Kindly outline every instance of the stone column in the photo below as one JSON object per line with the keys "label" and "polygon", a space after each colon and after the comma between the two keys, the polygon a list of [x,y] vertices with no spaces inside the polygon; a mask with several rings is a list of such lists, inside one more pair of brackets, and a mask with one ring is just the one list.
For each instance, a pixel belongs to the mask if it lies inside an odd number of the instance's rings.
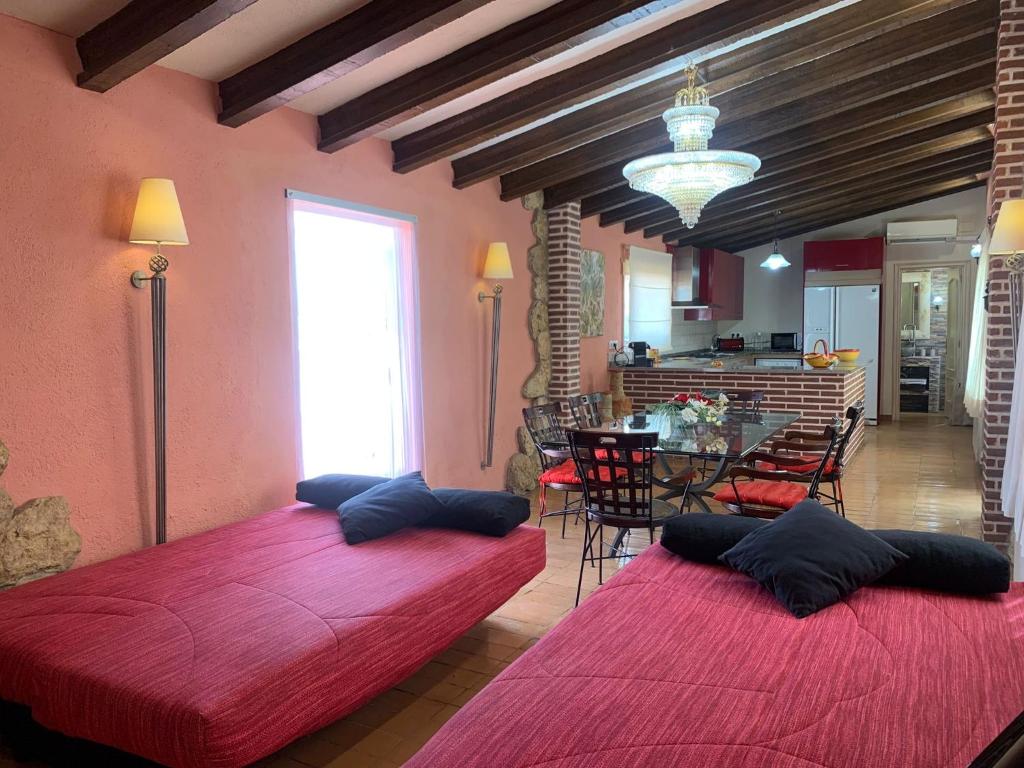
{"label": "stone column", "polygon": [[[1014,350],[1012,346],[1010,324],[1009,272],[1003,256],[991,256],[989,262],[988,287],[989,301],[988,330],[986,352],[985,400],[983,418],[984,452],[982,467],[984,538],[1005,549],[1009,546],[1012,522],[1001,514],[1000,494],[1006,448],[1014,369]],[[995,144],[993,169],[989,184],[989,212],[994,224],[1003,200],[1022,197],[1024,184],[1024,48],[1020,44],[1024,31],[1024,0],[1001,0],[997,61]]]}
{"label": "stone column", "polygon": [[563,399],[580,394],[580,316],[581,265],[580,202],[572,202],[548,210],[549,293],[548,306],[552,364],[549,394],[552,399]]}

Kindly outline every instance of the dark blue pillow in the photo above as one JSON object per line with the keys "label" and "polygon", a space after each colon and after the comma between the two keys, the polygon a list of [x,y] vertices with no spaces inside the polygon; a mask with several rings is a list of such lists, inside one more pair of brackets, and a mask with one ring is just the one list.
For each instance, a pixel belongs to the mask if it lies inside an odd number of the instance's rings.
{"label": "dark blue pillow", "polygon": [[692,561],[713,564],[717,564],[721,555],[742,540],[745,536],[769,523],[769,521],[758,518],[727,514],[701,513],[687,513],[670,518],[664,524],[661,537],[661,545],[670,551]]}
{"label": "dark blue pillow", "polygon": [[966,594],[982,595],[1009,592],[1012,570],[1011,561],[993,546],[981,540],[948,534],[894,530],[874,530],[873,534],[908,556],[908,560],[880,579],[879,583]]}
{"label": "dark blue pillow", "polygon": [[442,502],[442,509],[427,519],[422,526],[449,528],[502,537],[530,518],[530,507],[528,499],[504,492],[444,488],[433,490],[434,495]]}
{"label": "dark blue pillow", "polygon": [[338,509],[342,527],[347,543],[351,545],[382,537],[406,527],[418,525],[443,511],[443,503],[434,496],[418,471],[371,487],[362,493],[343,502]]}
{"label": "dark blue pillow", "polygon": [[296,488],[296,500],[327,509],[335,509],[345,501],[364,492],[377,485],[389,482],[390,478],[344,474],[327,474],[298,482]]}
{"label": "dark blue pillow", "polygon": [[756,580],[772,593],[796,618],[803,618],[839,601],[863,586],[877,580],[908,560],[907,555],[812,499],[801,502],[772,522],[748,534],[720,557],[721,561]]}

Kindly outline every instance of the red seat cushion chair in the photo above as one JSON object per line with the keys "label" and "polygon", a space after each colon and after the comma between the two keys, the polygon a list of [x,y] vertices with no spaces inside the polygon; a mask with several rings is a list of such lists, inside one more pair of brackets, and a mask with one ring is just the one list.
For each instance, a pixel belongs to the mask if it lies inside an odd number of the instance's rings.
{"label": "red seat cushion chair", "polygon": [[[756,467],[770,471],[783,471],[801,474],[806,473],[812,473],[820,466],[820,458],[816,458],[812,456],[786,456],[786,458],[800,459],[804,460],[804,463],[795,465],[791,464],[777,464],[765,461],[758,461]],[[835,463],[833,458],[829,458],[825,465],[824,474],[826,476],[832,474],[835,470]]]}
{"label": "red seat cushion chair", "polygon": [[[542,485],[558,484],[571,485],[580,485],[581,481],[577,472],[575,463],[571,458],[560,464],[550,468],[541,474],[539,480]],[[599,467],[598,472],[602,480],[607,480],[609,473],[608,467]],[[621,467],[616,469],[616,477],[623,477],[627,474],[627,470]]]}
{"label": "red seat cushion chair", "polygon": [[655,544],[623,569],[456,713],[404,768],[930,768],[964,768],[1024,707],[1024,584],[1014,584],[1010,594],[974,597],[895,587],[866,587],[806,619],[796,619],[761,585],[730,568],[687,561]]}
{"label": "red seat cushion chair", "polygon": [[336,513],[302,505],[285,508],[202,534],[28,584],[0,594],[0,698],[30,707],[34,718],[45,727],[128,751],[171,767],[235,768],[250,764],[303,735],[322,728],[408,676],[473,625],[491,613],[541,570],[545,562],[544,533],[522,525],[501,539],[454,530],[413,528],[355,546],[345,544]]}
{"label": "red seat cushion chair", "polygon": [[767,480],[736,481],[735,490],[732,484],[725,485],[714,495],[714,499],[722,503],[736,504],[738,491],[739,501],[744,504],[768,506],[784,509],[788,509],[807,498],[809,486],[801,483],[784,482]]}

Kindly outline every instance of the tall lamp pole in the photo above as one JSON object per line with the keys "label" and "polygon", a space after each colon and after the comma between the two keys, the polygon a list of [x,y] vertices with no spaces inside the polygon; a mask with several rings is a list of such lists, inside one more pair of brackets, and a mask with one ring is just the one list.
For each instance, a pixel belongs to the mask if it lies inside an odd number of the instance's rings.
{"label": "tall lamp pole", "polygon": [[166,447],[166,279],[164,273],[170,265],[160,250],[165,245],[188,245],[189,241],[173,181],[169,179],[145,178],[141,183],[129,239],[131,243],[156,245],[156,252],[149,261],[150,275],[141,270],[132,273],[131,282],[134,287],[142,289],[148,281],[151,289],[152,333],[153,341],[154,415],[155,498],[155,536],[157,545],[167,541]]}
{"label": "tall lamp pole", "polygon": [[[481,463],[481,470],[492,466],[496,406],[500,332],[501,306],[503,287],[499,284],[495,284],[493,294],[478,293],[478,301],[482,303],[488,299],[493,301],[491,355],[489,393],[489,406],[487,430],[486,457]],[[486,280],[512,279],[513,275],[507,242],[497,242],[489,244],[482,277]]]}

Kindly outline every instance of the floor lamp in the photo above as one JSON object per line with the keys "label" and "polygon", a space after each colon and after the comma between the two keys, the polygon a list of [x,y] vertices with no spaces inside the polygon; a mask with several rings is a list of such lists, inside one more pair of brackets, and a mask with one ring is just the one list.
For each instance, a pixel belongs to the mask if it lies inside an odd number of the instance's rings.
{"label": "floor lamp", "polygon": [[170,179],[144,178],[141,183],[129,239],[130,243],[156,245],[156,252],[149,261],[151,276],[140,270],[131,275],[132,286],[142,289],[149,281],[151,290],[154,396],[155,518],[156,544],[166,543],[166,345],[166,285],[164,273],[170,264],[160,251],[164,245],[188,245],[189,241],[178,201],[174,184]]}
{"label": "floor lamp", "polygon": [[[499,353],[501,304],[503,287],[499,284],[495,284],[493,294],[478,293],[478,301],[482,303],[489,299],[493,301],[491,358],[488,425],[487,434],[486,457],[481,463],[481,469],[492,467]],[[489,244],[482,277],[486,280],[512,279],[513,275],[507,243],[498,242]]]}

